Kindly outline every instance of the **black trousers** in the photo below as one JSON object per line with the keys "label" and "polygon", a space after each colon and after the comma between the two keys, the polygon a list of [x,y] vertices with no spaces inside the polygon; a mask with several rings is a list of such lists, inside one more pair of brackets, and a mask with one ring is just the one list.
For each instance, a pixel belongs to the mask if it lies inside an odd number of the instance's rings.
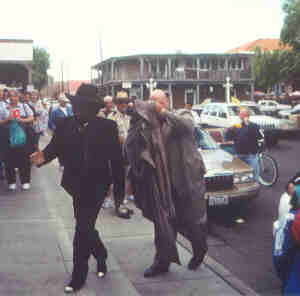
{"label": "black trousers", "polygon": [[107,251],[102,241],[101,240],[98,232],[95,228],[95,223],[105,197],[104,191],[97,196],[97,201],[92,205],[83,205],[77,197],[73,197],[74,216],[76,220],[75,233],[73,241],[73,265],[72,280],[82,282],[84,282],[86,279],[88,271],[88,261],[91,255],[95,256],[96,261],[107,257]]}
{"label": "black trousers", "polygon": [[26,183],[30,183],[31,177],[31,165],[29,157],[29,155],[22,146],[19,148],[9,148],[8,152],[5,155],[4,159],[6,174],[6,176],[8,184],[11,184],[16,183],[16,173],[15,168],[18,168],[20,177],[20,180],[22,184]]}

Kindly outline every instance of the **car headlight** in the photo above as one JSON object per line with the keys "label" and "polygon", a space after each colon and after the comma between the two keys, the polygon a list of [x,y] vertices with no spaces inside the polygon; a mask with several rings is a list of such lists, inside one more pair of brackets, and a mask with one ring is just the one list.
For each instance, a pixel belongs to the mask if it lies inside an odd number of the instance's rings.
{"label": "car headlight", "polygon": [[251,172],[247,172],[249,173],[243,173],[235,174],[234,177],[234,184],[239,184],[253,182],[254,180],[254,174]]}

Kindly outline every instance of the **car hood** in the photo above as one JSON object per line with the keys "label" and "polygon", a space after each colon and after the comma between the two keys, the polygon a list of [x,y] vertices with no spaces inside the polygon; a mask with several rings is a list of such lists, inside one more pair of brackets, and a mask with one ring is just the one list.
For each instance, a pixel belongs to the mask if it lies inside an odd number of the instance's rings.
{"label": "car hood", "polygon": [[235,173],[247,172],[251,171],[251,167],[249,166],[238,158],[223,150],[222,149],[204,150],[198,149],[201,154],[208,174],[215,174],[224,173],[225,171],[229,171]]}

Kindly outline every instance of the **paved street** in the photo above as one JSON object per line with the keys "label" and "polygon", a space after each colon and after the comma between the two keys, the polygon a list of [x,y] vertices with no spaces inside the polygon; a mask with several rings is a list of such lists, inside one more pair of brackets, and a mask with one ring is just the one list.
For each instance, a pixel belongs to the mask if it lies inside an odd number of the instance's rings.
{"label": "paved street", "polygon": [[[141,217],[139,211],[135,210],[134,219],[127,221],[114,217],[110,209],[103,210],[97,224],[110,251],[108,276],[99,283],[94,274],[95,262],[91,260],[88,282],[81,295],[124,295],[124,291],[130,295],[254,295],[243,283],[247,284],[261,295],[279,295],[280,284],[274,273],[271,258],[272,224],[276,217],[280,195],[286,182],[297,169],[300,140],[293,138],[282,140],[278,147],[272,149],[271,154],[277,159],[280,170],[280,181],[272,188],[263,188],[259,198],[244,208],[230,211],[225,209],[213,211],[210,222],[209,255],[205,261],[205,265],[196,273],[187,271],[186,265],[190,257],[188,242],[179,237],[179,245],[183,266],[172,266],[170,274],[156,279],[146,280],[142,276],[144,268],[152,261],[153,251],[153,235],[152,224]],[[74,223],[70,197],[58,186],[60,175],[57,164],[53,163],[42,169],[33,169],[33,188],[28,192],[9,193],[0,182],[0,209],[1,235],[0,254],[1,258],[0,275],[0,295],[63,295],[62,289],[69,277],[72,266],[72,240]],[[235,223],[235,218],[243,218],[246,222],[242,224]]]}
{"label": "paved street", "polygon": [[[61,175],[55,162],[43,168],[39,169],[34,168],[32,172],[33,178],[31,190],[27,192],[8,192],[4,183],[0,182],[0,221],[1,225],[0,256],[1,261],[0,270],[0,296],[53,296],[64,295],[63,288],[69,279],[72,268],[72,241],[74,225],[71,200],[58,184]],[[191,256],[188,243],[180,237],[178,247],[183,266],[172,265],[169,273],[163,276],[146,280],[143,276],[144,269],[152,263],[154,250],[153,243],[153,225],[142,218],[137,210],[132,220],[122,220],[112,215],[111,209],[103,210],[97,223],[97,227],[101,232],[109,251],[108,266],[109,271],[106,277],[98,281],[95,274],[96,266],[94,259],[90,259],[90,269],[86,287],[75,295],[88,296],[100,295],[111,296],[138,296],[167,295],[189,296],[208,295],[217,296],[256,295],[236,278],[211,258],[206,257],[205,262],[196,272],[188,271],[186,265]],[[210,246],[220,245],[218,240],[212,238],[208,240]]]}
{"label": "paved street", "polygon": [[[270,154],[275,157],[278,162],[280,173],[279,181],[273,188],[263,188],[258,199],[254,201],[245,208],[232,211],[220,210],[213,211],[210,230],[211,235],[219,239],[223,242],[223,247],[217,246],[211,246],[208,253],[216,260],[221,263],[234,274],[262,295],[278,295],[280,284],[273,270],[271,253],[272,243],[272,223],[277,218],[279,198],[287,181],[299,168],[300,161],[299,157],[300,141],[300,137],[292,137],[280,141],[279,145],[271,149]],[[235,217],[244,219],[246,223],[240,224],[234,222]]]}

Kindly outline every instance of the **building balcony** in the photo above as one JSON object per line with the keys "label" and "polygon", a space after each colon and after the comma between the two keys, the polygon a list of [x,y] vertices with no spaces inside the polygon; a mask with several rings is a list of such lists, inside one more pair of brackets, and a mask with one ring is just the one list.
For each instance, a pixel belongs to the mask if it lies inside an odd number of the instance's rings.
{"label": "building balcony", "polygon": [[136,72],[122,73],[115,73],[112,80],[111,73],[105,73],[102,77],[103,84],[104,84],[122,81],[128,81],[135,82],[146,81],[150,79],[151,77],[157,81],[162,81],[160,82],[169,81],[174,82],[178,81],[183,82],[191,82],[214,83],[221,83],[226,81],[226,77],[229,76],[232,82],[242,82],[251,81],[253,78],[250,70],[232,70],[228,71],[224,70],[201,70],[197,71],[193,70],[185,70],[181,72],[175,71],[170,75],[167,73],[158,72],[141,74]]}

